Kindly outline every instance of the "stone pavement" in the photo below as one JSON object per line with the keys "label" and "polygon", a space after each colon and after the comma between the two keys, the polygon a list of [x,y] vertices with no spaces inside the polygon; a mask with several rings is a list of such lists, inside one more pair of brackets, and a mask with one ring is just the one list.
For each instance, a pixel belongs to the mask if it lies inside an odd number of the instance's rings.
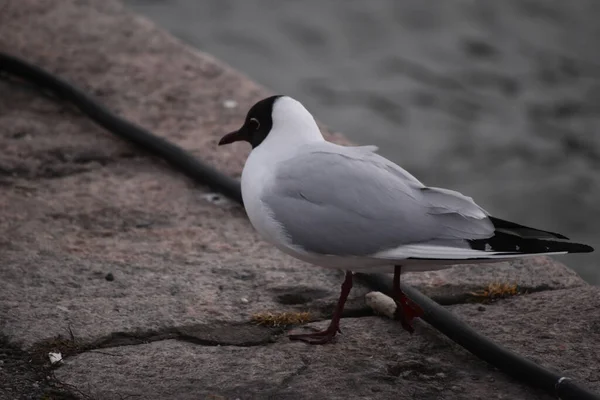
{"label": "stone pavement", "polygon": [[[341,273],[311,267],[286,257],[258,239],[248,223],[242,208],[195,184],[170,167],[109,134],[68,106],[24,85],[0,79],[0,399],[45,398],[119,399],[131,396],[147,399],[294,399],[339,398],[408,399],[547,398],[487,366],[422,322],[412,337],[393,322],[372,315],[364,303],[365,287],[356,286],[343,325],[344,333],[334,345],[320,347],[288,342],[282,329],[259,327],[249,321],[259,312],[310,311],[313,325],[325,325],[341,284]],[[118,113],[175,142],[228,174],[239,175],[248,149],[241,144],[216,149],[218,137],[239,125],[248,107],[269,92],[217,60],[188,47],[114,0],[9,0],[0,7],[0,51],[19,55],[65,78],[94,95]],[[545,257],[525,262],[455,268],[439,272],[407,275],[407,280],[449,307],[462,319],[500,343],[599,390],[600,289],[589,286],[564,265]],[[517,285],[521,295],[482,306],[472,303],[472,294],[496,282]],[[49,351],[61,351],[64,361],[50,367],[47,356]],[[330,137],[343,142],[342,135],[329,133]]]}

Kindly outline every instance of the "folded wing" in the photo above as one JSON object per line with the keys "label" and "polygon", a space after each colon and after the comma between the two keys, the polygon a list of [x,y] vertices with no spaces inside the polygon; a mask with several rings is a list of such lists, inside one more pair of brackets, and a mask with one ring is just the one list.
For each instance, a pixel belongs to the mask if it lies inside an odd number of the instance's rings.
{"label": "folded wing", "polygon": [[343,147],[324,142],[305,150],[279,166],[274,183],[264,194],[262,200],[281,224],[287,234],[291,244],[313,253],[343,256],[368,256],[404,245],[434,241],[458,242],[468,247],[466,240],[474,240],[488,238],[494,234],[494,228],[486,213],[468,197],[450,190],[426,187],[409,173],[384,158],[362,148]]}

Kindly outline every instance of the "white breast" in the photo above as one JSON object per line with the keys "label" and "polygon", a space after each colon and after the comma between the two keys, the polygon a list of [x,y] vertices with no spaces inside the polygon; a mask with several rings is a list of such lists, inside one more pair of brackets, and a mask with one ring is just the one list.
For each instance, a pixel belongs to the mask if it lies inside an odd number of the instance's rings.
{"label": "white breast", "polygon": [[262,194],[266,190],[272,185],[274,176],[273,167],[275,167],[261,156],[261,148],[256,148],[249,156],[246,162],[242,173],[241,184],[242,196],[246,212],[252,225],[265,240],[279,247],[281,241],[285,235],[283,229],[273,218],[270,211],[261,200]]}

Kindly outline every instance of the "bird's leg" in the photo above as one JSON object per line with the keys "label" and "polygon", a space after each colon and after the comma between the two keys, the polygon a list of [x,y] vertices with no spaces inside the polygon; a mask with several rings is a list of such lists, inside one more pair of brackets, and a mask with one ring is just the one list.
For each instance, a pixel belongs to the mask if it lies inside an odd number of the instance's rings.
{"label": "bird's leg", "polygon": [[324,344],[330,342],[340,330],[339,325],[345,303],[352,287],[353,283],[353,275],[351,271],[347,271],[345,275],[345,279],[341,286],[341,293],[336,307],[334,310],[332,318],[328,328],[322,331],[308,334],[297,334],[289,335],[290,340],[300,340],[310,344]]}
{"label": "bird's leg", "polygon": [[423,310],[415,303],[406,296],[402,291],[400,285],[401,266],[395,266],[394,270],[393,289],[393,298],[396,304],[395,319],[400,321],[404,329],[413,334],[414,330],[411,322],[414,318],[423,316]]}

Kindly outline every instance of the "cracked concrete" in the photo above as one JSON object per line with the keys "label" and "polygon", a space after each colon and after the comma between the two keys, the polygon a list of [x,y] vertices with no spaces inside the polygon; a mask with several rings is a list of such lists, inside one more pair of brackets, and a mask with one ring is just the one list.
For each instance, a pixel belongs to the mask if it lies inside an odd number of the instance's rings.
{"label": "cracked concrete", "polygon": [[[552,398],[514,381],[475,358],[423,323],[418,323],[416,333],[410,336],[395,322],[375,317],[342,319],[343,333],[333,346],[308,346],[280,337],[273,345],[252,347],[200,346],[172,340],[109,349],[110,355],[85,353],[69,359],[56,372],[58,378],[77,387],[87,386],[92,398],[111,399],[126,395],[151,399],[168,398],[189,399],[206,398],[225,399],[313,399],[317,398],[340,399],[351,398],[406,399],[547,399]],[[484,311],[477,305],[458,305],[450,307],[451,311],[489,337],[546,366],[563,370],[572,378],[589,382],[592,388],[600,388],[599,372],[589,368],[600,356],[597,311],[600,306],[600,289],[588,287],[577,292],[570,290],[539,293],[487,305]],[[158,371],[169,369],[169,380]],[[548,329],[540,332],[539,318]],[[327,322],[312,324],[322,328]],[[542,312],[549,307],[552,312]]]}
{"label": "cracked concrete", "polygon": [[[255,236],[240,207],[195,184],[157,160],[109,134],[68,106],[19,84],[0,81],[0,334],[5,336],[0,349],[18,349],[20,364],[1,365],[0,398],[12,398],[20,378],[32,373],[38,388],[23,387],[23,396],[39,394],[68,383],[75,398],[120,398],[141,393],[145,398],[267,398],[337,398],[357,396],[376,398],[457,398],[473,390],[485,397],[497,390],[514,400],[538,395],[469,356],[424,325],[409,337],[396,324],[371,316],[362,299],[368,288],[356,284],[343,323],[344,334],[337,344],[320,348],[287,341],[282,332],[248,324],[254,312],[310,311],[317,325],[326,324],[341,283],[342,273],[310,267],[281,254]],[[0,14],[0,50],[22,56],[77,84],[117,112],[180,145],[227,173],[238,175],[248,148],[236,145],[216,152],[216,142],[222,133],[238,126],[248,106],[269,92],[209,56],[186,47],[144,19],[127,12],[117,1],[87,1],[10,0]],[[544,364],[562,368],[593,387],[599,378],[590,368],[597,353],[586,341],[597,340],[597,292],[561,263],[542,257],[524,262],[462,267],[422,274],[406,274],[406,280],[446,304],[466,302],[469,294],[494,282],[517,283],[523,290],[544,292],[497,302],[476,313],[474,305],[452,306],[459,315],[492,337],[519,350],[538,349],[534,356]],[[62,349],[67,360],[50,374],[45,357],[50,348]],[[564,327],[559,338],[555,333],[536,341],[535,330],[554,330],[558,320]],[[224,101],[233,99],[240,105],[232,110],[224,106]],[[552,350],[567,342],[560,359]],[[343,141],[342,136],[327,132],[332,139]]]}

